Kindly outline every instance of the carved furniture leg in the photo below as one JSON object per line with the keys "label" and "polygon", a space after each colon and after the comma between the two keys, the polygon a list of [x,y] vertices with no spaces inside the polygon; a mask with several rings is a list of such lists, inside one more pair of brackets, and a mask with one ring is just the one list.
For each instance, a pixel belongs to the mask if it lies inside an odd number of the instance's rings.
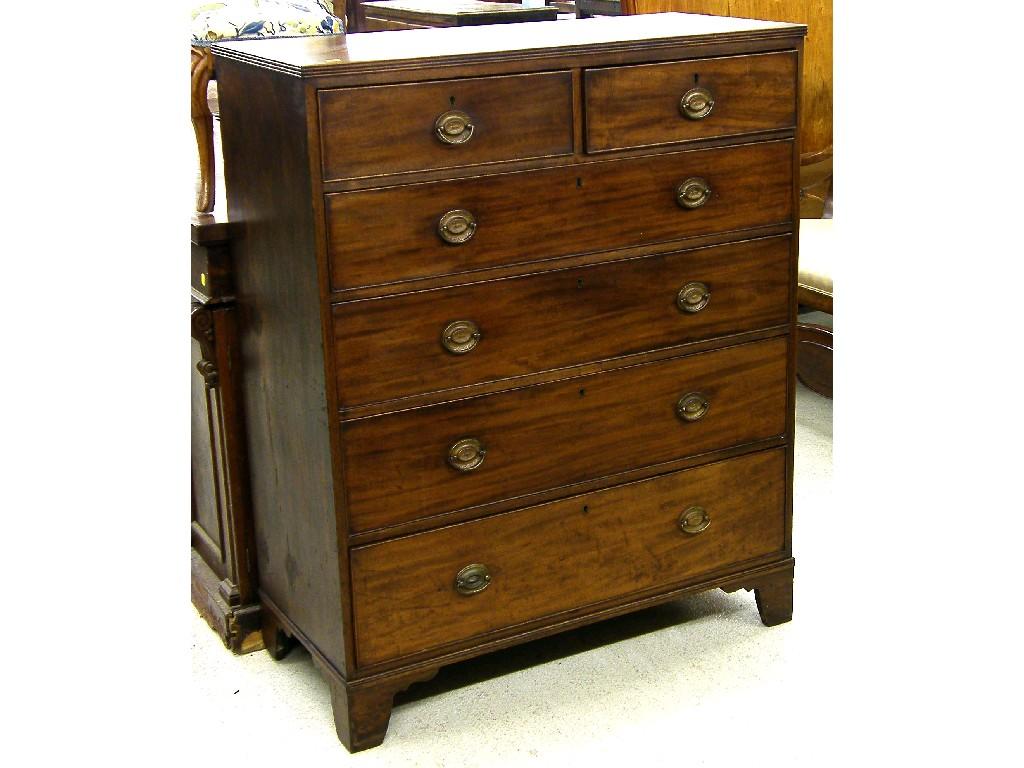
{"label": "carved furniture leg", "polygon": [[191,115],[199,154],[200,186],[197,192],[196,211],[200,213],[211,213],[214,207],[215,191],[214,166],[213,121],[207,101],[207,91],[209,82],[213,73],[213,57],[210,49],[193,46],[191,50]]}
{"label": "carved furniture leg", "polygon": [[349,752],[356,752],[380,745],[384,740],[389,724],[395,694],[407,688],[414,683],[427,681],[436,675],[438,668],[429,668],[363,683],[358,681],[351,683],[347,682],[334,671],[321,663],[320,668],[331,689],[333,711],[338,738]]}
{"label": "carved furniture leg", "polygon": [[766,626],[773,626],[790,621],[792,617],[793,607],[793,573],[789,572],[775,575],[754,587],[755,599],[762,623]]}
{"label": "carved furniture leg", "polygon": [[277,618],[271,611],[264,609],[261,624],[261,631],[264,645],[274,660],[282,660],[294,646],[296,641],[289,635]]}

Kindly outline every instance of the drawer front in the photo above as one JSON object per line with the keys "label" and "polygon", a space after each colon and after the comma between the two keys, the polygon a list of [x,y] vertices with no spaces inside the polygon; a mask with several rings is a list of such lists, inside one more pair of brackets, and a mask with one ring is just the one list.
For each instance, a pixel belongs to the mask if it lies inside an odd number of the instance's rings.
{"label": "drawer front", "polygon": [[786,323],[788,319],[790,238],[780,237],[628,260],[383,299],[348,302],[332,308],[340,401],[347,406],[458,387],[665,347],[699,339]]}
{"label": "drawer front", "polygon": [[[416,535],[353,549],[351,559],[357,657],[363,666],[430,649],[561,612],[652,589],[667,588],[734,564],[782,552],[784,547],[785,457],[781,448]],[[461,593],[455,585],[462,570]],[[470,591],[486,582],[482,591]],[[685,518],[688,532],[679,524]]]}
{"label": "drawer front", "polygon": [[797,55],[792,52],[733,57],[691,60],[676,63],[613,67],[587,70],[584,76],[586,120],[586,146],[588,153],[658,145],[761,131],[796,128]]}
{"label": "drawer front", "polygon": [[327,180],[473,165],[490,162],[572,154],[573,148],[571,75],[567,72],[545,73],[319,91],[323,176]]}
{"label": "drawer front", "polygon": [[[686,237],[791,221],[793,204],[793,143],[789,140],[707,150],[693,150],[648,157],[595,162],[574,166],[326,195],[331,284],[336,290],[536,261],[560,256],[671,241]],[[710,191],[706,198],[693,194],[698,190],[689,179],[704,179]],[[692,209],[682,206],[676,196],[683,185],[687,204],[704,203]]]}
{"label": "drawer front", "polygon": [[[439,405],[342,423],[342,436],[350,528],[356,533],[607,476],[611,474],[784,434],[786,407],[786,338],[775,339]],[[707,413],[695,420],[685,420],[676,411],[681,398],[697,392],[708,402]]]}

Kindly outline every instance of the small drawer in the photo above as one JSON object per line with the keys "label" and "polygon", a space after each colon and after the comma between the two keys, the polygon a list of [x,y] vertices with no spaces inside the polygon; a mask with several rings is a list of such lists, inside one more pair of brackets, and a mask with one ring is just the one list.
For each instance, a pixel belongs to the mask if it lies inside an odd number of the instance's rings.
{"label": "small drawer", "polygon": [[586,150],[591,153],[659,145],[762,131],[794,128],[796,124],[796,93],[797,57],[795,52],[690,60],[674,63],[611,67],[586,70],[584,77],[586,121]]}
{"label": "small drawer", "polygon": [[787,338],[773,339],[437,405],[342,423],[342,462],[346,478],[349,526],[355,533],[610,476],[614,474],[785,434]]}
{"label": "small drawer", "polygon": [[379,663],[582,607],[654,590],[666,589],[749,560],[784,553],[785,455],[780,448],[722,462],[352,550],[351,561],[357,656],[360,667]]}
{"label": "small drawer", "polygon": [[565,155],[573,153],[572,90],[570,72],[544,73],[325,90],[318,92],[322,150],[322,172],[325,180],[376,176],[402,172],[469,166],[491,162]]}
{"label": "small drawer", "polygon": [[332,310],[338,389],[342,406],[351,406],[481,383],[676,345],[695,340],[783,324],[789,320],[790,237],[778,237],[620,261],[380,299],[355,301],[335,305]]}
{"label": "small drawer", "polygon": [[793,207],[793,141],[785,140],[714,149],[692,150],[637,158],[596,161],[573,166],[325,195],[332,289],[340,290],[538,261],[557,257],[679,240],[688,237],[770,225],[791,224]]}

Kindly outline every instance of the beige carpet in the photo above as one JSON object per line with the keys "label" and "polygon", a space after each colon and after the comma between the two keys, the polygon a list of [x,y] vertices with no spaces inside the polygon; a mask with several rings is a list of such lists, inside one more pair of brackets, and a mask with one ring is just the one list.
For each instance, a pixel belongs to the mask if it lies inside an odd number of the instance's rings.
{"label": "beige carpet", "polygon": [[[305,651],[296,648],[284,661],[274,662],[266,652],[234,657],[193,610],[193,745],[202,765],[251,763],[314,766],[471,766],[693,765],[734,766],[741,760],[758,760],[757,765],[823,765],[831,713],[821,702],[827,690],[828,645],[820,607],[828,600],[827,587],[813,577],[828,554],[814,547],[831,524],[832,402],[799,386],[797,404],[794,541],[797,570],[794,621],[769,630],[760,625],[752,593],[708,593],[442,669],[435,679],[399,695],[384,745],[350,756],[335,738],[328,689]],[[830,751],[830,764],[842,762]]]}

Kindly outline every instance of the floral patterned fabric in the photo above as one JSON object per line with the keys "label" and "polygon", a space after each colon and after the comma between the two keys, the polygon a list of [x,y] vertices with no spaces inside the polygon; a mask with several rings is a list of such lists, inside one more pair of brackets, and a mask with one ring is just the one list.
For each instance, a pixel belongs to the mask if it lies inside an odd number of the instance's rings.
{"label": "floral patterned fabric", "polygon": [[222,2],[206,3],[194,9],[192,15],[192,44],[198,46],[209,45],[220,40],[276,36],[298,36],[320,34],[334,34],[344,32],[344,21],[333,14],[333,4],[327,0],[226,0]]}

